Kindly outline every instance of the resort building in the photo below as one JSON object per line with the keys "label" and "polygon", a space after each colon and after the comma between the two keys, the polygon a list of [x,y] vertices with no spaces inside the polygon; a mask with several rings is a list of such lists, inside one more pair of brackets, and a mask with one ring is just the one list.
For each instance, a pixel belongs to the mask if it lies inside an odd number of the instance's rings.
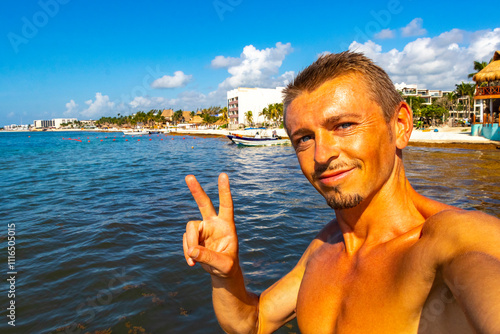
{"label": "resort building", "polygon": [[37,128],[61,128],[61,124],[65,124],[72,123],[78,121],[76,118],[54,118],[56,119],[48,120],[35,120],[34,123],[34,127]]}
{"label": "resort building", "polygon": [[481,135],[492,140],[500,140],[500,116],[499,118],[500,110],[500,51],[496,51],[490,63],[479,72],[474,75],[473,79],[476,83],[476,90],[474,98],[475,102],[475,110],[479,111],[479,119],[474,119],[471,131],[471,135]]}
{"label": "resort building", "polygon": [[15,124],[10,124],[12,125],[7,125],[2,128],[7,131],[25,131],[29,130],[30,126],[31,125],[23,124],[19,125]]}
{"label": "resort building", "polygon": [[410,96],[417,96],[422,98],[425,102],[421,103],[424,105],[431,105],[434,101],[443,96],[452,92],[451,91],[435,90],[420,88],[415,84],[407,84],[401,83],[403,84],[395,84],[396,89],[402,92],[403,97]]}
{"label": "resort building", "polygon": [[[417,97],[421,97],[424,101],[421,105],[430,105],[438,99],[451,93],[453,93],[452,91],[442,90],[436,90],[420,88],[415,84],[395,84],[396,89],[402,92],[403,97],[413,96]],[[453,119],[465,119],[469,118],[469,114],[467,110],[456,110],[452,109],[454,110],[449,110],[449,117]],[[469,97],[467,96],[465,97],[459,97],[457,100],[457,105],[466,106],[470,104]],[[469,109],[467,108],[461,108],[464,109]]]}
{"label": "resort building", "polygon": [[269,104],[282,103],[283,99],[282,92],[283,94],[284,87],[278,87],[274,89],[254,88],[241,88],[234,89],[227,92],[227,103],[229,123],[229,128],[233,129],[245,124],[246,119],[245,114],[251,110],[254,123],[263,123],[265,120],[261,113],[264,108],[268,107]]}

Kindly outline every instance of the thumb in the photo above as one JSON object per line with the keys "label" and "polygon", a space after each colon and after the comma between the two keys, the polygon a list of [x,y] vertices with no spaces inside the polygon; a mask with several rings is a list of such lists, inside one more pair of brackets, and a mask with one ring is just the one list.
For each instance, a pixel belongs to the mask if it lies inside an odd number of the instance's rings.
{"label": "thumb", "polygon": [[213,268],[213,273],[228,274],[231,270],[234,263],[229,256],[212,251],[204,247],[198,246],[190,249],[188,253],[189,257],[195,261],[209,266]]}

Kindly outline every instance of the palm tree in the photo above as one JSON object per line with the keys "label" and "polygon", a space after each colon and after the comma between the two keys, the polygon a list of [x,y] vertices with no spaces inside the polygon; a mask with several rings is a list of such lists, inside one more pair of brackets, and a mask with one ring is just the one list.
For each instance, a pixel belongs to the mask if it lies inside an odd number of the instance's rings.
{"label": "palm tree", "polygon": [[253,123],[253,116],[252,111],[247,111],[245,114],[246,120],[249,123],[250,127]]}
{"label": "palm tree", "polygon": [[221,112],[222,114],[220,118],[221,118],[224,124],[227,124],[229,120],[228,121],[229,116],[228,118],[228,112],[227,107],[225,107],[221,109]]}
{"label": "palm tree", "polygon": [[467,110],[470,111],[471,109],[471,101],[473,100],[475,89],[475,85],[472,83],[467,83],[461,82],[460,84],[456,84],[456,95],[459,97],[465,97],[467,101]]}
{"label": "palm tree", "polygon": [[283,103],[275,103],[274,106],[274,111],[275,121],[279,123],[281,123],[283,120]]}
{"label": "palm tree", "polygon": [[488,63],[484,61],[480,62],[478,61],[474,61],[474,65],[473,67],[476,72],[468,74],[468,78],[473,78],[474,76],[475,75],[483,69],[488,65]]}
{"label": "palm tree", "polygon": [[172,120],[176,123],[177,123],[181,120],[183,116],[182,114],[182,110],[180,109],[176,111],[175,111],[172,117]]}
{"label": "palm tree", "polygon": [[264,118],[264,120],[266,120],[270,119],[270,111],[268,107],[270,106],[263,108],[263,109],[259,114],[259,116],[263,116]]}

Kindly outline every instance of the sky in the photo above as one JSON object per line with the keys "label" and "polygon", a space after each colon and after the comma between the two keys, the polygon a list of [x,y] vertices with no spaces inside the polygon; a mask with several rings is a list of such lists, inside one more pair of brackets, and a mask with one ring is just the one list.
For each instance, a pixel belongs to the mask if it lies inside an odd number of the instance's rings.
{"label": "sky", "polygon": [[299,72],[323,54],[340,52],[348,49],[362,52],[386,70],[395,83],[416,84],[423,88],[453,90],[457,83],[470,81],[466,75],[473,72],[473,61],[489,61],[495,50],[500,50],[500,23],[497,10],[463,1],[391,0],[385,1],[316,1],[207,0],[189,1],[154,0],[132,1],[59,0],[21,1],[6,0],[0,6],[0,126],[15,124],[32,124],[34,120],[73,117],[84,120],[166,108],[190,110],[226,105],[226,92],[237,87],[253,87],[272,88],[286,85]]}

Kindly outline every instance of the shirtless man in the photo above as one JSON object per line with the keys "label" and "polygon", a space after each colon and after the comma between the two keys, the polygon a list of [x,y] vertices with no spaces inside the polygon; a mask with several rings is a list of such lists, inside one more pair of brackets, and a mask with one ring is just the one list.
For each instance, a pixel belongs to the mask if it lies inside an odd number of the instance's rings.
{"label": "shirtless man", "polygon": [[500,220],[483,213],[460,210],[424,197],[414,190],[405,175],[401,152],[408,143],[413,126],[412,113],[408,105],[402,101],[386,73],[361,54],[345,52],[324,56],[300,73],[285,91],[285,125],[304,175],[335,211],[336,218],[325,226],[311,243],[295,267],[285,276],[258,296],[246,290],[238,258],[238,244],[228,177],[224,173],[219,176],[220,207],[218,215],[209,199],[193,175],[186,176],[186,182],[201,212],[203,221],[189,221],[183,239],[186,262],[193,267],[197,261],[212,276],[213,304],[220,326],[228,333],[271,333],[296,316],[301,333],[500,333]]}

